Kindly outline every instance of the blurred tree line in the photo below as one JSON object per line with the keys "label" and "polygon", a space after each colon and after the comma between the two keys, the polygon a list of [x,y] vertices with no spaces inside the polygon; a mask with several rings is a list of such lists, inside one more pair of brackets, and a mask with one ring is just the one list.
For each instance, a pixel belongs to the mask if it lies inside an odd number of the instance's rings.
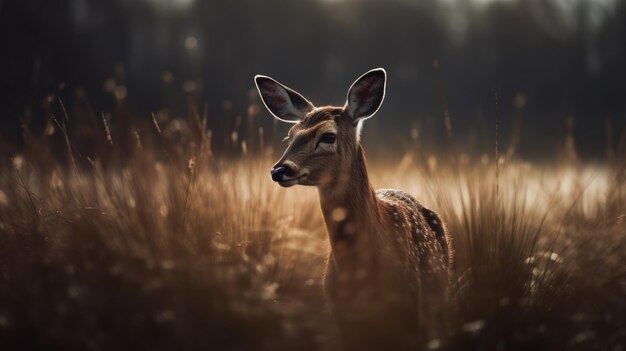
{"label": "blurred tree line", "polygon": [[[296,89],[318,104],[343,104],[347,88],[354,79],[370,68],[382,66],[389,72],[388,95],[379,116],[368,122],[368,137],[390,147],[404,146],[397,134],[419,140],[419,145],[439,146],[449,144],[448,137],[467,150],[489,150],[493,142],[497,93],[502,136],[529,157],[550,155],[572,129],[581,155],[604,158],[608,140],[618,140],[626,122],[626,0],[503,0],[499,1],[429,0],[277,0],[269,1],[247,0],[211,1],[177,0],[12,0],[0,0],[0,67],[1,73],[0,138],[19,143],[21,123],[43,126],[46,107],[61,97],[67,106],[77,106],[88,114],[110,113],[112,124],[128,125],[150,120],[153,110],[165,119],[188,116],[191,104],[200,110],[208,106],[209,125],[217,139],[227,138],[237,115],[245,117],[255,113],[260,126],[270,126],[272,122],[263,111],[255,112],[248,107],[257,103],[252,78],[257,73],[267,74]],[[451,128],[445,129],[445,116],[450,115]]]}

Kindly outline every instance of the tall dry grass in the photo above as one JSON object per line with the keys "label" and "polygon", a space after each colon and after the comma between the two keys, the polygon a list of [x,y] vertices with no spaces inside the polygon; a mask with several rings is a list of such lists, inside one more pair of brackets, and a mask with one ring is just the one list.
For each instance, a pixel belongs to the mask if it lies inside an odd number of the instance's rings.
{"label": "tall dry grass", "polygon": [[[155,120],[152,140],[136,129],[123,150],[105,122],[102,143],[113,152],[126,154],[123,159],[112,159],[106,152],[91,157],[82,156],[69,131],[59,122],[67,159],[57,159],[53,144],[33,138],[3,166],[0,180],[0,341],[4,349],[128,349],[337,350],[341,340],[326,307],[321,282],[329,247],[314,188],[278,188],[266,174],[273,160],[264,153],[245,152],[237,157],[218,157],[211,152],[211,135],[201,117],[196,119],[200,133],[182,138]],[[398,166],[378,159],[370,162],[371,177],[376,188],[390,187],[408,190],[429,207],[441,212],[446,219],[456,252],[448,313],[450,336],[425,344],[426,349],[509,350],[620,350],[626,337],[626,174],[622,165],[539,167],[518,161],[502,164],[496,177],[493,162],[464,162],[451,165],[431,157],[423,168],[409,152]]]}

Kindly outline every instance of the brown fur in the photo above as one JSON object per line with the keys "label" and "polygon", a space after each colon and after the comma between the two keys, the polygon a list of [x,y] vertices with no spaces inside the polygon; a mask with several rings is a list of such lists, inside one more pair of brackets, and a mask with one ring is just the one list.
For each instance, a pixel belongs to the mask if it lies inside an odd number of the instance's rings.
{"label": "brown fur", "polygon": [[[444,331],[444,308],[447,297],[448,274],[452,252],[450,248],[445,225],[436,213],[424,207],[409,194],[396,190],[382,190],[374,191],[369,181],[363,148],[358,141],[357,131],[353,121],[341,107],[323,107],[312,110],[289,131],[289,146],[277,166],[289,162],[295,174],[308,174],[299,184],[318,186],[321,207],[328,232],[331,247],[325,279],[328,300],[340,328],[350,348],[377,349],[383,346],[393,349],[411,348]],[[317,145],[319,137],[330,130],[336,131],[337,138],[334,149],[318,150]]]}

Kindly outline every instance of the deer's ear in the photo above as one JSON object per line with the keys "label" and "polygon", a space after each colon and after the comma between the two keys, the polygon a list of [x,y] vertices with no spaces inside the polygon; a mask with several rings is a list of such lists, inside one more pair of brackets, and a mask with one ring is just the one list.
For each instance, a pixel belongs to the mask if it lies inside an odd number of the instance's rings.
{"label": "deer's ear", "polygon": [[266,76],[258,75],[254,77],[256,85],[262,100],[267,109],[271,112],[274,117],[282,121],[290,123],[297,123],[309,112],[314,109],[313,104],[297,92],[285,86],[273,79]]}
{"label": "deer's ear", "polygon": [[349,90],[345,109],[350,117],[356,122],[372,117],[379,109],[384,99],[386,87],[386,71],[382,68],[377,68],[367,72],[356,80],[352,85]]}

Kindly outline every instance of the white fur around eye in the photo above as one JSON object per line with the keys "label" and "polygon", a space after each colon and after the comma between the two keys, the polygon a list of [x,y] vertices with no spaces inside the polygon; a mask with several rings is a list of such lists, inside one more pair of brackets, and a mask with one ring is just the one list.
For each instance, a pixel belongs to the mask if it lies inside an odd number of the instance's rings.
{"label": "white fur around eye", "polygon": [[317,146],[316,150],[314,151],[319,152],[332,152],[336,151],[337,147],[337,143],[336,141],[332,143],[325,143],[320,141]]}
{"label": "white fur around eye", "polygon": [[336,142],[331,144],[320,142],[317,147],[316,152],[327,152],[336,151]]}

